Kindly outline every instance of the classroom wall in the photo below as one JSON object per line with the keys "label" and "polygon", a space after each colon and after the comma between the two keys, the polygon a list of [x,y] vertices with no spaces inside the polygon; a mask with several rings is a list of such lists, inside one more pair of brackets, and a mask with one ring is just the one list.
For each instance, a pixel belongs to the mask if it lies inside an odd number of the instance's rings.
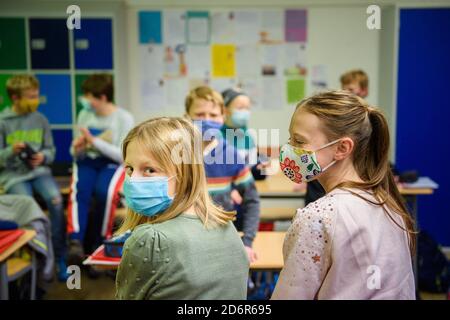
{"label": "classroom wall", "polygon": [[[367,72],[370,78],[370,94],[368,99],[371,104],[378,104],[379,68],[379,31],[366,29],[366,5],[355,4],[338,6],[327,6],[301,5],[302,1],[296,1],[297,5],[286,5],[268,6],[266,1],[247,1],[245,5],[225,6],[212,5],[201,9],[216,9],[259,8],[259,3],[265,3],[264,9],[276,8],[308,8],[308,23],[307,64],[309,69],[315,65],[325,65],[327,71],[329,88],[340,88],[339,78],[342,73],[353,68],[362,68]],[[183,114],[184,106],[179,106],[170,110],[153,111],[143,110],[141,99],[137,45],[138,39],[138,24],[137,13],[141,10],[159,10],[165,8],[181,7],[173,4],[164,6],[152,5],[143,5],[139,2],[132,1],[127,10],[128,31],[127,36],[129,55],[130,102],[131,109],[138,119],[142,119],[152,116],[159,116],[164,115],[179,116]],[[285,103],[271,110],[260,109],[252,114],[250,127],[257,129],[280,129],[280,143],[288,139],[288,127],[290,118],[294,108]],[[193,9],[199,1],[183,1],[182,9]],[[312,94],[311,86],[307,84],[306,89],[307,95]],[[271,142],[269,138],[268,144],[276,145],[278,141]]]}
{"label": "classroom wall", "polygon": [[23,17],[23,16],[40,17],[51,17],[68,18],[66,10],[69,5],[76,4],[80,6],[81,10],[81,17],[113,17],[113,35],[114,67],[116,75],[114,80],[117,88],[115,95],[115,99],[119,105],[128,105],[129,97],[127,70],[128,59],[127,57],[128,51],[126,45],[124,29],[126,29],[125,12],[125,2],[121,0],[99,0],[91,1],[87,0],[69,1],[62,0],[58,1],[46,0],[35,1],[31,0],[16,0],[12,1],[0,1],[0,16]]}

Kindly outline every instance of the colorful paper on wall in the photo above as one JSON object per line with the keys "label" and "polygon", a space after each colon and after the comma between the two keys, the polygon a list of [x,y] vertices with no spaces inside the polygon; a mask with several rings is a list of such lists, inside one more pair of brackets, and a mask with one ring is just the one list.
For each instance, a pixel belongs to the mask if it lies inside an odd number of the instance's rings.
{"label": "colorful paper on wall", "polygon": [[233,45],[212,45],[211,49],[212,61],[212,77],[235,77],[235,55],[236,47]]}
{"label": "colorful paper on wall", "polygon": [[295,104],[299,102],[304,98],[305,94],[305,80],[301,78],[291,78],[286,81],[286,86],[287,100],[288,104]]}
{"label": "colorful paper on wall", "polygon": [[209,44],[210,40],[211,34],[210,16],[208,11],[187,11],[186,30],[186,38],[188,44]]}
{"label": "colorful paper on wall", "polygon": [[307,42],[307,10],[286,10],[285,13],[285,38],[286,42]]}
{"label": "colorful paper on wall", "polygon": [[139,42],[142,44],[162,44],[161,19],[161,11],[141,11],[138,13],[139,27]]}

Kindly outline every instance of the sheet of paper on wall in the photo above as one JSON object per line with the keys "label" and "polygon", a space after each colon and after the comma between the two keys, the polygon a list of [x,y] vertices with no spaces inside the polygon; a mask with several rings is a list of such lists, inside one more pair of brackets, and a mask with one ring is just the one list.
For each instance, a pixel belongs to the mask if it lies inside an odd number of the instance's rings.
{"label": "sheet of paper on wall", "polygon": [[139,48],[140,54],[139,69],[141,74],[148,78],[159,79],[163,78],[164,70],[164,47],[161,45],[140,45]]}
{"label": "sheet of paper on wall", "polygon": [[260,42],[263,43],[269,44],[284,43],[284,11],[280,10],[264,10],[261,14],[261,19]]}
{"label": "sheet of paper on wall", "polygon": [[290,104],[298,104],[305,96],[305,79],[302,77],[297,77],[293,76],[295,77],[288,77],[286,80],[286,91],[287,103]]}
{"label": "sheet of paper on wall", "polygon": [[317,92],[325,90],[329,87],[327,71],[327,66],[325,65],[315,65],[311,67],[310,75],[311,83],[311,93]]}
{"label": "sheet of paper on wall", "polygon": [[185,30],[186,26],[186,10],[163,10],[163,28],[164,44],[166,45],[175,46],[181,44],[186,44],[186,34]]}
{"label": "sheet of paper on wall", "polygon": [[231,11],[219,11],[211,13],[211,43],[235,43],[236,33],[236,26],[234,13]]}
{"label": "sheet of paper on wall", "polygon": [[284,46],[284,74],[288,76],[293,76],[297,75],[306,76],[307,72],[306,65],[306,43],[286,43]]}
{"label": "sheet of paper on wall", "polygon": [[282,108],[285,100],[285,92],[284,87],[285,89],[284,81],[282,81],[283,78],[276,77],[272,76],[262,77],[262,93],[261,97],[262,101],[262,109],[274,109],[276,110]]}
{"label": "sheet of paper on wall", "polygon": [[220,93],[227,89],[234,88],[238,87],[237,86],[237,80],[234,78],[212,78],[209,83],[212,88]]}
{"label": "sheet of paper on wall", "polygon": [[260,46],[253,44],[248,44],[246,45],[240,45],[236,47],[236,61],[237,69],[236,71],[239,77],[251,76],[256,77],[261,74],[260,51]]}
{"label": "sheet of paper on wall", "polygon": [[281,76],[283,71],[283,57],[284,59],[283,50],[284,49],[283,45],[273,44],[269,44],[260,46],[260,51],[261,71],[260,75],[267,76]]}
{"label": "sheet of paper on wall", "polygon": [[151,43],[156,44],[162,44],[162,36],[161,23],[162,25],[161,16],[161,11],[139,11],[138,14],[139,39],[140,44],[147,44]]}
{"label": "sheet of paper on wall", "polygon": [[205,79],[203,78],[209,78],[211,74],[211,59],[210,46],[204,45],[188,45],[186,48],[186,54],[187,74],[189,77]]}
{"label": "sheet of paper on wall", "polygon": [[236,37],[234,42],[239,45],[254,44],[260,41],[261,21],[261,16],[260,11],[240,10],[242,11],[235,11],[235,16],[234,14],[236,29]]}
{"label": "sheet of paper on wall", "polygon": [[210,17],[208,11],[187,11],[187,22],[186,26],[187,30],[187,42],[190,44],[209,44],[210,40],[211,33],[210,26]]}
{"label": "sheet of paper on wall", "polygon": [[235,45],[221,45],[215,44],[211,46],[212,64],[212,77],[235,77],[236,72],[235,53],[236,49]]}
{"label": "sheet of paper on wall", "polygon": [[[168,79],[164,81],[165,90],[166,98],[166,106],[171,110],[171,114],[178,114],[179,116],[183,114],[185,109],[184,108],[184,104],[185,98],[189,91],[189,80],[186,78],[179,78],[175,79]],[[178,110],[180,112],[174,112]]]}
{"label": "sheet of paper on wall", "polygon": [[165,109],[165,88],[163,79],[156,79],[143,76],[141,82],[141,95],[142,99],[141,103],[141,107],[144,112],[148,111],[151,112],[161,111],[161,110]]}
{"label": "sheet of paper on wall", "polygon": [[164,47],[164,78],[172,78],[185,77],[187,74],[186,49],[186,45],[182,44],[177,44],[179,45],[171,46],[169,45]]}
{"label": "sheet of paper on wall", "polygon": [[259,109],[262,107],[261,104],[261,90],[261,82],[259,78],[253,77],[240,77],[238,80],[237,87],[241,89],[250,99],[251,101],[251,105],[252,109]]}
{"label": "sheet of paper on wall", "polygon": [[285,10],[285,38],[286,42],[307,42],[307,10]]}

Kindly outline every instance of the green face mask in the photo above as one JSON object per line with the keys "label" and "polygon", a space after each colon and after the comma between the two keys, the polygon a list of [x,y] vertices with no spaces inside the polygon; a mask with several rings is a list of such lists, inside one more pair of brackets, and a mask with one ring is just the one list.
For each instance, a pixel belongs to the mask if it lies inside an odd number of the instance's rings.
{"label": "green face mask", "polygon": [[83,96],[80,96],[79,99],[79,101],[82,106],[84,110],[89,111],[93,111],[93,109],[91,104],[89,100]]}

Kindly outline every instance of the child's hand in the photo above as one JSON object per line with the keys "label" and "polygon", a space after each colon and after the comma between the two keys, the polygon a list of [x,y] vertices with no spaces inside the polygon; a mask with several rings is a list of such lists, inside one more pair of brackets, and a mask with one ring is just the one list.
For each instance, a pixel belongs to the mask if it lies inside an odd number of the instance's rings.
{"label": "child's hand", "polygon": [[29,162],[32,166],[34,168],[40,165],[44,162],[45,158],[44,154],[40,152],[34,154],[30,160],[29,161]]}
{"label": "child's hand", "polygon": [[242,204],[243,199],[242,198],[238,191],[235,189],[233,189],[230,194],[231,198],[234,203],[238,205]]}
{"label": "child's hand", "polygon": [[25,148],[25,144],[22,142],[18,142],[14,144],[13,145],[13,152],[14,154],[18,154]]}
{"label": "child's hand", "polygon": [[257,259],[257,255],[256,253],[251,247],[245,246],[245,250],[246,250],[249,261],[251,263],[255,262]]}
{"label": "child's hand", "polygon": [[81,133],[82,133],[84,138],[88,144],[92,144],[93,142],[94,137],[87,128],[80,128]]}
{"label": "child's hand", "polygon": [[84,137],[85,136],[81,136],[73,140],[72,146],[73,146],[75,153],[79,153],[83,151],[86,147],[86,141]]}

